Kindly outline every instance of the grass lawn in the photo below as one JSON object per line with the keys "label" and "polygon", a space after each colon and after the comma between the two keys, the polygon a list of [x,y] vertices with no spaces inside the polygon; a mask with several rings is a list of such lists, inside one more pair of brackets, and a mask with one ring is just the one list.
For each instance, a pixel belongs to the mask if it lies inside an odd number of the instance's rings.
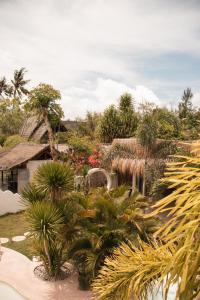
{"label": "grass lawn", "polygon": [[[13,214],[9,214],[2,216],[0,216],[0,237],[11,238],[18,235],[24,235],[24,233],[28,231],[28,225],[25,218],[25,213],[23,212],[18,212],[20,213]],[[32,257],[31,248],[32,241],[30,238],[26,238],[26,240],[18,242],[13,242],[11,241],[7,243],[1,245],[10,248],[19,252],[29,257],[30,258]]]}

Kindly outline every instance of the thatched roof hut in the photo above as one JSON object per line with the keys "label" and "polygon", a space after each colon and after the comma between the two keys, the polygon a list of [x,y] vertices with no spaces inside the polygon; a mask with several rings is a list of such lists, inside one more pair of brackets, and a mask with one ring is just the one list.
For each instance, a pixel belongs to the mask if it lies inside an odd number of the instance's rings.
{"label": "thatched roof hut", "polygon": [[[25,120],[23,125],[20,131],[20,135],[28,140],[40,141],[46,136],[47,132],[47,128],[44,122],[37,116],[31,116]],[[59,123],[58,127],[56,131],[59,131],[64,132],[68,130],[75,130],[77,127],[79,123],[83,123],[85,122],[72,121],[70,120],[64,121],[60,120]]]}
{"label": "thatched roof hut", "polygon": [[156,142],[154,148],[150,150],[147,148],[142,146],[136,138],[127,138],[123,139],[114,139],[112,143],[112,147],[119,146],[127,150],[131,153],[133,158],[124,157],[120,157],[120,155],[116,157],[112,160],[112,169],[122,174],[127,174],[140,176],[144,174],[147,163],[149,167],[154,166],[155,162],[160,163],[167,160],[167,156],[162,158],[157,156],[158,151],[160,147],[163,142],[168,142],[189,152],[192,148],[192,144],[190,142],[178,141],[165,141],[158,138]]}
{"label": "thatched roof hut", "polygon": [[30,160],[35,159],[39,156],[48,151],[50,154],[49,145],[45,144],[38,144],[24,143],[20,143],[13,148],[6,151],[2,151],[0,154],[0,170],[8,170],[21,165],[25,163]]}
{"label": "thatched roof hut", "polygon": [[145,169],[145,160],[143,159],[139,159],[121,158],[117,158],[112,161],[112,169],[113,171],[117,171],[123,174],[131,174],[129,175],[135,174],[139,176],[143,174]]}

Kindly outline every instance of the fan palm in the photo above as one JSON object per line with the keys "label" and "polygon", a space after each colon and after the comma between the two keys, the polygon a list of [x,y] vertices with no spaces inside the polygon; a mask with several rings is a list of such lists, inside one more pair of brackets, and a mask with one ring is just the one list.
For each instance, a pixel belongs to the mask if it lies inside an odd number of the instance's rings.
{"label": "fan palm", "polygon": [[34,113],[38,116],[41,117],[45,124],[48,132],[49,143],[53,160],[57,160],[57,152],[55,148],[55,139],[54,135],[50,121],[50,116],[55,116],[60,119],[63,115],[63,112],[59,104],[55,102],[61,98],[60,92],[59,91],[54,89],[51,85],[45,84],[40,84],[39,86],[35,88],[30,92],[29,99],[27,106],[30,111]]}
{"label": "fan palm", "polygon": [[27,95],[29,92],[25,87],[29,81],[24,79],[25,72],[26,74],[26,69],[24,68],[19,69],[21,70],[15,70],[14,73],[14,79],[12,80],[11,81],[13,89],[13,95],[15,99],[18,95],[19,99],[20,97],[21,99],[22,95]]}
{"label": "fan palm", "polygon": [[163,181],[171,183],[169,187],[175,189],[171,194],[158,202],[153,213],[149,215],[151,217],[163,213],[168,214],[168,221],[157,231],[155,236],[160,238],[159,244],[155,242],[149,245],[140,242],[138,248],[134,248],[132,244],[128,246],[123,244],[115,253],[114,260],[110,259],[106,260],[105,265],[100,272],[99,276],[94,283],[94,291],[98,300],[111,299],[118,299],[129,300],[131,295],[137,295],[139,299],[146,300],[148,296],[156,286],[162,283],[164,286],[164,293],[166,298],[170,286],[175,283],[178,285],[176,298],[180,300],[192,300],[199,294],[200,290],[199,273],[200,275],[200,246],[199,242],[200,234],[200,194],[199,190],[200,182],[200,153],[198,148],[195,157],[185,157],[177,156],[179,161],[173,162],[168,165],[168,170],[166,177]]}

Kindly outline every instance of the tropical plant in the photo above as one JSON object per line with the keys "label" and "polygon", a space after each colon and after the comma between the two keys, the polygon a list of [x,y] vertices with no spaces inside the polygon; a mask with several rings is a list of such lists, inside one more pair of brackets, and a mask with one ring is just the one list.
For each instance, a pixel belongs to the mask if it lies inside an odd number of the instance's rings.
{"label": "tropical plant", "polygon": [[179,104],[178,108],[179,110],[179,117],[180,119],[184,119],[188,117],[189,114],[190,116],[192,109],[192,103],[191,99],[193,98],[193,94],[190,88],[186,88],[188,89],[184,90],[182,98],[180,103]]}
{"label": "tropical plant", "polygon": [[74,182],[73,172],[72,169],[69,164],[56,161],[52,162],[47,162],[39,166],[33,178],[34,186],[38,193],[43,194],[45,194],[45,197],[49,199],[53,202],[57,202],[62,199],[64,193],[64,195],[70,192],[73,190]]}
{"label": "tropical plant", "polygon": [[84,287],[89,287],[91,282],[97,275],[106,257],[111,255],[115,247],[119,246],[120,242],[124,241],[125,243],[129,239],[137,243],[137,236],[140,236],[142,239],[147,240],[149,235],[154,231],[157,224],[156,220],[152,218],[151,220],[145,221],[142,215],[143,208],[149,207],[146,199],[136,193],[131,197],[128,197],[126,189],[120,187],[118,193],[116,190],[108,193],[103,189],[96,190],[90,195],[87,198],[85,209],[81,211],[80,218],[78,223],[80,227],[80,236],[72,245],[68,256],[73,259],[78,269],[80,285]]}
{"label": "tropical plant", "polygon": [[11,90],[10,86],[9,85],[6,80],[5,76],[1,78],[0,81],[0,97],[6,96],[10,96],[12,91]]}
{"label": "tropical plant", "polygon": [[118,299],[129,300],[133,295],[143,300],[147,300],[149,295],[157,287],[162,284],[164,288],[164,299],[166,299],[170,286],[176,283],[177,287],[176,299],[183,300],[190,300],[195,299],[200,292],[200,284],[199,280],[200,268],[200,246],[199,242],[200,232],[200,203],[199,199],[200,195],[199,189],[200,181],[200,167],[199,144],[195,157],[190,157],[178,156],[177,158],[182,161],[171,162],[168,167],[166,178],[162,181],[170,183],[169,187],[174,190],[172,193],[160,201],[155,205],[154,210],[149,216],[150,217],[161,214],[167,215],[167,220],[156,233],[155,237],[159,238],[159,242],[153,241],[149,244],[139,241],[139,246],[135,247],[131,242],[128,246],[123,244],[114,253],[113,258],[107,258],[103,267],[94,283],[94,292],[97,300],[112,299]]}
{"label": "tropical plant", "polygon": [[151,150],[155,144],[156,140],[157,132],[157,128],[155,120],[152,117],[152,115],[145,114],[142,120],[142,121],[139,126],[137,132],[137,137],[139,140],[141,145]]}
{"label": "tropical plant", "polygon": [[99,132],[101,141],[107,143],[108,143],[112,142],[113,139],[120,136],[120,119],[118,114],[118,110],[116,109],[114,105],[112,105],[105,110],[101,120],[100,125]]}
{"label": "tropical plant", "polygon": [[64,219],[62,214],[60,210],[56,207],[54,203],[50,202],[46,202],[36,201],[32,205],[27,211],[27,220],[29,221],[30,227],[29,226],[30,233],[34,239],[34,247],[37,253],[42,259],[45,270],[49,277],[57,279],[61,271],[61,267],[66,260],[66,255],[65,242],[63,241],[61,233],[64,226]]}
{"label": "tropical plant", "polygon": [[45,84],[39,84],[38,87],[37,87],[30,91],[29,97],[29,101],[26,104],[26,109],[34,113],[38,116],[41,117],[45,124],[48,132],[49,143],[52,157],[53,160],[57,160],[58,154],[55,147],[55,137],[52,128],[50,120],[53,117],[59,118],[59,119],[63,116],[63,112],[60,106],[56,101],[60,99],[61,97],[60,93],[59,91],[54,89],[51,85]]}
{"label": "tropical plant", "polygon": [[11,99],[5,98],[0,101],[0,134],[6,138],[10,136],[10,135],[14,135],[19,134],[19,131],[21,127],[25,117],[25,114],[20,102],[19,99]]}
{"label": "tropical plant", "polygon": [[34,238],[34,245],[35,253],[40,256],[49,279],[53,278],[57,279],[60,275],[61,267],[66,260],[68,242],[78,233],[75,227],[76,219],[73,214],[77,213],[81,206],[78,204],[81,200],[74,195],[70,197],[70,193],[73,189],[73,172],[71,168],[68,164],[60,162],[54,162],[50,161],[40,166],[36,171],[33,177],[33,181],[29,185],[25,187],[21,195],[23,204],[24,204],[28,207],[27,216],[30,226],[30,231]]}
{"label": "tropical plant", "polygon": [[26,80],[25,81],[24,76],[26,72],[26,69],[24,68],[19,69],[21,70],[15,70],[14,73],[14,77],[12,81],[11,79],[12,88],[13,92],[13,96],[14,98],[18,97],[21,98],[23,94],[24,95],[27,95],[29,92],[25,87],[30,80]]}
{"label": "tropical plant", "polygon": [[138,120],[137,114],[135,113],[133,105],[133,100],[131,94],[125,93],[120,98],[119,104],[119,108],[120,126],[120,137],[126,138],[131,137],[133,137],[137,128]]}

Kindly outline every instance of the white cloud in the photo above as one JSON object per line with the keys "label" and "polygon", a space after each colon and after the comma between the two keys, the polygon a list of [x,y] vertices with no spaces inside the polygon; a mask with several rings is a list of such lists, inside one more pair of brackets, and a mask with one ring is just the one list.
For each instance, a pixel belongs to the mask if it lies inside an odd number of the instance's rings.
{"label": "white cloud", "polygon": [[117,105],[121,95],[126,92],[130,93],[133,97],[136,108],[137,108],[139,103],[147,101],[149,102],[153,102],[156,104],[160,104],[158,97],[150,90],[146,87],[142,86],[131,87],[125,84],[109,79],[98,78],[92,87],[87,81],[82,87],[72,87],[65,90],[64,93],[63,107],[67,118],[74,118],[78,116],[85,116],[86,111],[93,111],[102,112],[107,107],[112,104]]}
{"label": "white cloud", "polygon": [[194,94],[192,100],[192,104],[193,102],[194,107],[200,107],[200,92],[198,92]]}
{"label": "white cloud", "polygon": [[0,76],[5,75],[9,78],[15,68],[26,67],[29,71],[28,76],[31,80],[32,86],[44,81],[50,83],[60,90],[63,96],[63,105],[67,116],[83,115],[87,109],[91,110],[95,107],[100,110],[117,99],[124,90],[132,92],[136,89],[135,97],[141,98],[144,94],[158,103],[158,99],[152,94],[151,89],[162,90],[175,84],[169,79],[164,82],[159,78],[145,75],[145,60],[151,60],[151,56],[160,56],[170,53],[185,53],[199,56],[200,50],[199,30],[200,24],[200,13],[198,1],[189,1],[179,0],[175,1],[153,0],[91,0],[37,0],[33,1],[21,0],[0,1],[0,34],[1,38],[0,55]]}

